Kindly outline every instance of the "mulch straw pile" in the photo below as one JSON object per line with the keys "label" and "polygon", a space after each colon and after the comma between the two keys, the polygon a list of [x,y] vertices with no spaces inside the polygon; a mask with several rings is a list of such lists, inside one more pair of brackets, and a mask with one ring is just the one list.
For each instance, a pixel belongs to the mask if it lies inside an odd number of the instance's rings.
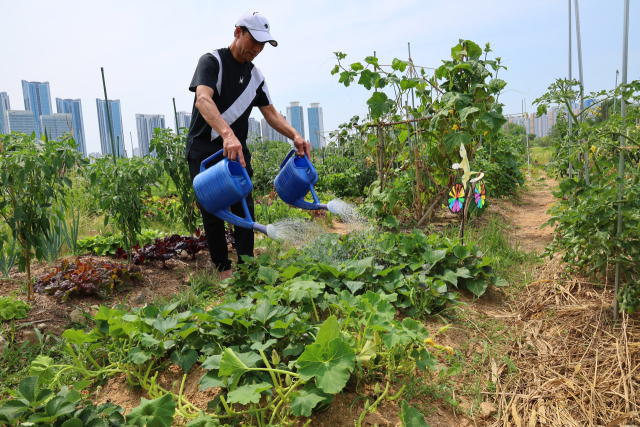
{"label": "mulch straw pile", "polygon": [[519,338],[502,366],[493,365],[493,376],[497,381],[496,401],[499,411],[497,421],[491,423],[492,427],[514,426],[521,427],[550,426],[620,426],[637,424],[639,420],[640,374],[638,370],[640,355],[640,322],[625,315],[620,317],[617,323],[613,321],[613,286],[594,286],[588,279],[577,277],[561,279],[563,266],[557,258],[545,265],[539,280],[529,285],[512,306],[513,326],[519,330]]}

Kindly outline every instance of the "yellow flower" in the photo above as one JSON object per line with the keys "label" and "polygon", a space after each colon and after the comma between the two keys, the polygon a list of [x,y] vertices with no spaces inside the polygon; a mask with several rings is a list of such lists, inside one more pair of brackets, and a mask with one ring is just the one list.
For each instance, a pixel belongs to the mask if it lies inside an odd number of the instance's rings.
{"label": "yellow flower", "polygon": [[449,354],[451,356],[453,356],[454,352],[453,348],[449,346],[446,346],[445,349]]}
{"label": "yellow flower", "polygon": [[432,338],[430,337],[425,339],[424,338],[424,343],[430,345],[430,346],[434,346],[435,344]]}
{"label": "yellow flower", "polygon": [[485,137],[488,133],[488,131],[485,131],[484,134]]}
{"label": "yellow flower", "polygon": [[451,114],[455,113],[454,112],[453,108],[452,110],[449,110],[450,115]]}
{"label": "yellow flower", "polygon": [[454,124],[453,126],[453,130],[458,130],[458,128],[459,128],[457,124]]}

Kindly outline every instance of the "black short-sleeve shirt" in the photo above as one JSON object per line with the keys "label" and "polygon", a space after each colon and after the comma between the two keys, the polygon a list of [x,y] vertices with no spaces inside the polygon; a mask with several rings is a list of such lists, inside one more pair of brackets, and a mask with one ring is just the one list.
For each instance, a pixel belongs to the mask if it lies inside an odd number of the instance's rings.
{"label": "black short-sleeve shirt", "polygon": [[[203,55],[199,60],[189,90],[195,93],[197,86],[202,85],[208,86],[214,90],[213,100],[221,114],[245,149],[248,132],[248,119],[254,106],[266,106],[272,104],[264,77],[261,72],[253,63],[248,61],[242,64],[235,59],[229,48],[222,48]],[[186,155],[188,160],[190,153],[192,158],[212,154],[221,149],[223,144],[222,137],[215,132],[202,116],[196,106],[196,97],[194,97],[191,122],[187,138]]]}

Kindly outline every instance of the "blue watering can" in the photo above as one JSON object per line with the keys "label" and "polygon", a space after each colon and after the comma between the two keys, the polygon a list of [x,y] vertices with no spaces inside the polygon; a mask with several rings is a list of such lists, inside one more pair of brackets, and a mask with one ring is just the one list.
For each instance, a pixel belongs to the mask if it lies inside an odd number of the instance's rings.
{"label": "blue watering can", "polygon": [[[253,221],[249,212],[246,201],[246,196],[253,190],[253,185],[245,168],[235,161],[230,161],[227,157],[207,170],[206,166],[224,153],[222,149],[202,162],[200,172],[193,181],[193,185],[198,201],[205,210],[225,221],[240,227],[257,230],[273,239],[276,239],[276,228],[270,224],[266,226]],[[229,207],[241,200],[245,215],[244,219],[231,213]]]}
{"label": "blue watering can", "polygon": [[[305,210],[315,210],[324,209],[334,213],[332,201],[327,204],[320,203],[313,186],[318,182],[318,174],[312,163],[307,155],[303,157],[293,156],[296,150],[292,149],[282,163],[280,172],[275,179],[274,184],[277,193],[282,200],[286,203]],[[314,200],[314,204],[303,200],[310,190]]]}

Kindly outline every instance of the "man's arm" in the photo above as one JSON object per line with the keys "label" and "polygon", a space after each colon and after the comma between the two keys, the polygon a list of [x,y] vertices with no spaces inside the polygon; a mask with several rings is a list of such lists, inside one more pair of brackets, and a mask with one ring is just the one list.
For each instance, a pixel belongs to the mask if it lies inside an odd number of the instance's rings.
{"label": "man's arm", "polygon": [[306,153],[310,157],[310,144],[302,138],[302,137],[282,116],[272,105],[258,107],[269,125],[275,130],[293,141],[296,152],[298,155],[302,156]]}
{"label": "man's arm", "polygon": [[223,155],[234,160],[239,159],[242,166],[247,167],[242,152],[242,146],[230,127],[222,117],[212,98],[214,93],[213,89],[205,85],[198,85],[196,89],[196,107],[206,121],[223,139]]}

